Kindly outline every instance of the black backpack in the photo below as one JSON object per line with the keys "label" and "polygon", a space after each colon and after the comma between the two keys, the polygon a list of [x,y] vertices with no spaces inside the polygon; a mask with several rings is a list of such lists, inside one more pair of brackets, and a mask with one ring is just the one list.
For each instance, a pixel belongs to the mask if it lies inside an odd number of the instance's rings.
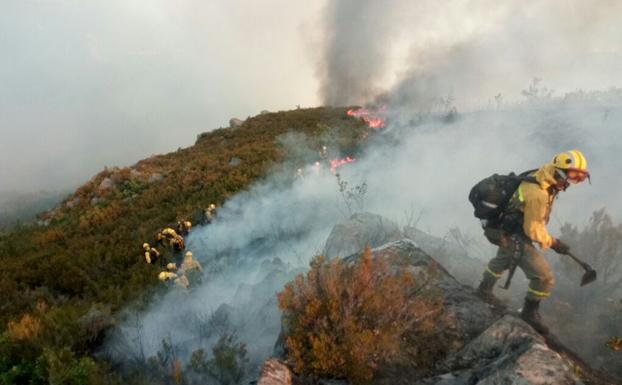
{"label": "black backpack", "polygon": [[493,222],[499,219],[499,218],[504,211],[512,196],[519,186],[522,181],[527,181],[533,183],[538,183],[534,177],[527,175],[537,170],[530,170],[517,175],[513,172],[507,175],[494,174],[478,182],[471,190],[469,194],[469,200],[474,207],[474,213],[475,217]]}

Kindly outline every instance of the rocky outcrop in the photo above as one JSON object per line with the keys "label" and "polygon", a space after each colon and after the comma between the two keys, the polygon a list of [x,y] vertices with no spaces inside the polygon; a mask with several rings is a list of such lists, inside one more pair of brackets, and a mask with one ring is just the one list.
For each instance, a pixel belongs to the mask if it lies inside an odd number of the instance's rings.
{"label": "rocky outcrop", "polygon": [[[426,372],[393,373],[391,378],[382,378],[376,383],[389,384],[401,383],[427,385],[482,385],[505,384],[539,385],[550,384],[616,384],[615,380],[609,379],[587,365],[577,355],[566,348],[551,335],[543,337],[514,313],[494,311],[475,294],[473,288],[462,284],[448,271],[411,239],[405,238],[382,245],[372,250],[373,258],[384,257],[389,262],[392,270],[407,270],[413,272],[419,282],[423,281],[440,296],[443,306],[442,313],[431,332],[434,340],[446,344],[444,358],[438,361]],[[343,260],[347,263],[354,263],[360,256],[359,252],[371,240],[378,242],[398,236],[397,226],[372,214],[357,214],[346,222],[335,226],[326,244],[326,256],[350,255]],[[283,329],[274,350],[283,358],[285,336],[287,331]],[[417,240],[423,243],[432,243],[437,241],[420,233],[413,233]],[[284,368],[271,363],[272,372],[293,374]],[[325,383],[329,380],[319,380],[313,383]],[[380,234],[372,234],[375,228]],[[269,384],[278,382],[264,382]]]}
{"label": "rocky outcrop", "polygon": [[235,167],[241,164],[242,160],[238,157],[232,157],[228,163],[230,167]]}
{"label": "rocky outcrop", "polygon": [[474,287],[479,281],[484,268],[487,262],[471,257],[464,247],[447,237],[442,238],[429,234],[414,227],[408,226],[403,229],[404,237],[413,240],[416,244],[436,261],[443,266],[460,282]]}
{"label": "rocky outcrop", "polygon": [[571,368],[572,363],[566,362],[560,354],[548,347],[544,338],[519,318],[511,315],[507,315],[495,322],[458,352],[452,354],[437,366],[437,371],[443,373],[432,378],[422,380],[418,383],[427,385],[498,384],[530,384],[539,385],[554,384],[563,385],[578,384],[582,383]]}
{"label": "rocky outcrop", "polygon": [[291,385],[293,376],[291,371],[288,366],[281,361],[274,359],[268,359],[265,363],[262,370],[260,378],[257,383],[259,385]]}
{"label": "rocky outcrop", "polygon": [[[427,282],[428,286],[437,289],[443,304],[443,314],[437,325],[436,330],[432,332],[448,341],[454,350],[460,348],[468,341],[483,332],[487,326],[493,322],[496,317],[487,304],[480,300],[474,293],[472,289],[461,284],[442,266],[421,249],[410,239],[402,239],[372,250],[373,257],[384,257],[389,260],[393,269],[403,269],[412,271],[418,279]],[[359,256],[353,255],[345,259],[346,262],[354,262]]]}
{"label": "rocky outcrop", "polygon": [[241,127],[244,122],[243,120],[236,118],[231,118],[229,121],[229,127],[232,128],[236,128]]}
{"label": "rocky outcrop", "polygon": [[370,213],[356,213],[350,217],[347,221],[335,225],[329,236],[324,249],[324,255],[328,258],[333,258],[338,256],[345,257],[356,253],[360,253],[368,243],[372,247],[377,247],[382,245],[402,238],[402,234],[397,224],[379,215]]}

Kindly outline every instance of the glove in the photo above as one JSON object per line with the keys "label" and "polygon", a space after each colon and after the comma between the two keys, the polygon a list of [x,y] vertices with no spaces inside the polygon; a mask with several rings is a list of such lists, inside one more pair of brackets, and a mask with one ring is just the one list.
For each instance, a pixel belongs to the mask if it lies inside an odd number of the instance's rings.
{"label": "glove", "polygon": [[563,254],[566,255],[570,252],[570,247],[559,239],[554,239],[554,240],[551,246],[552,249],[559,254]]}

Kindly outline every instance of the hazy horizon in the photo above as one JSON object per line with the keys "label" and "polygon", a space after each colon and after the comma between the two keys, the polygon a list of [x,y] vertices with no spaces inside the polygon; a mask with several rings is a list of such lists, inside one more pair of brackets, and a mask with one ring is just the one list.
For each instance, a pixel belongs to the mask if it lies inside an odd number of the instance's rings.
{"label": "hazy horizon", "polygon": [[[7,59],[0,63],[0,194],[5,191],[27,192],[73,189],[107,166],[128,166],[151,155],[170,152],[193,144],[197,134],[227,125],[230,118],[256,115],[262,110],[285,110],[322,105],[364,104],[388,93],[398,105],[417,108],[442,98],[452,99],[459,111],[494,105],[497,94],[507,103],[523,99],[521,92],[535,76],[542,79],[541,86],[561,95],[578,89],[591,90],[621,86],[617,74],[622,73],[622,51],[618,38],[622,33],[622,4],[605,0],[590,2],[551,0],[537,3],[452,0],[440,5],[430,0],[339,1],[296,4],[282,0],[257,3],[242,0],[219,2],[146,0],[75,2],[64,0],[8,0],[0,16],[0,49]],[[416,99],[424,95],[430,100]]]}

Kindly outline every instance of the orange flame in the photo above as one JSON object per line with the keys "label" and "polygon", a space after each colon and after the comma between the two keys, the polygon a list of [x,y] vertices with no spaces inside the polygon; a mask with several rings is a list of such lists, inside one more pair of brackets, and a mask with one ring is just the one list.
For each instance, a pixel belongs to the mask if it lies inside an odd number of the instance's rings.
{"label": "orange flame", "polygon": [[[383,128],[385,125],[385,120],[376,113],[372,112],[366,108],[360,108],[356,109],[350,109],[346,111],[347,115],[352,117],[361,118],[370,128],[377,129]],[[386,113],[386,106],[382,106],[377,112],[381,114]]]}
{"label": "orange flame", "polygon": [[330,170],[334,173],[336,173],[337,168],[338,168],[346,164],[352,163],[356,160],[348,155],[346,158],[340,159],[335,159],[330,161]]}

